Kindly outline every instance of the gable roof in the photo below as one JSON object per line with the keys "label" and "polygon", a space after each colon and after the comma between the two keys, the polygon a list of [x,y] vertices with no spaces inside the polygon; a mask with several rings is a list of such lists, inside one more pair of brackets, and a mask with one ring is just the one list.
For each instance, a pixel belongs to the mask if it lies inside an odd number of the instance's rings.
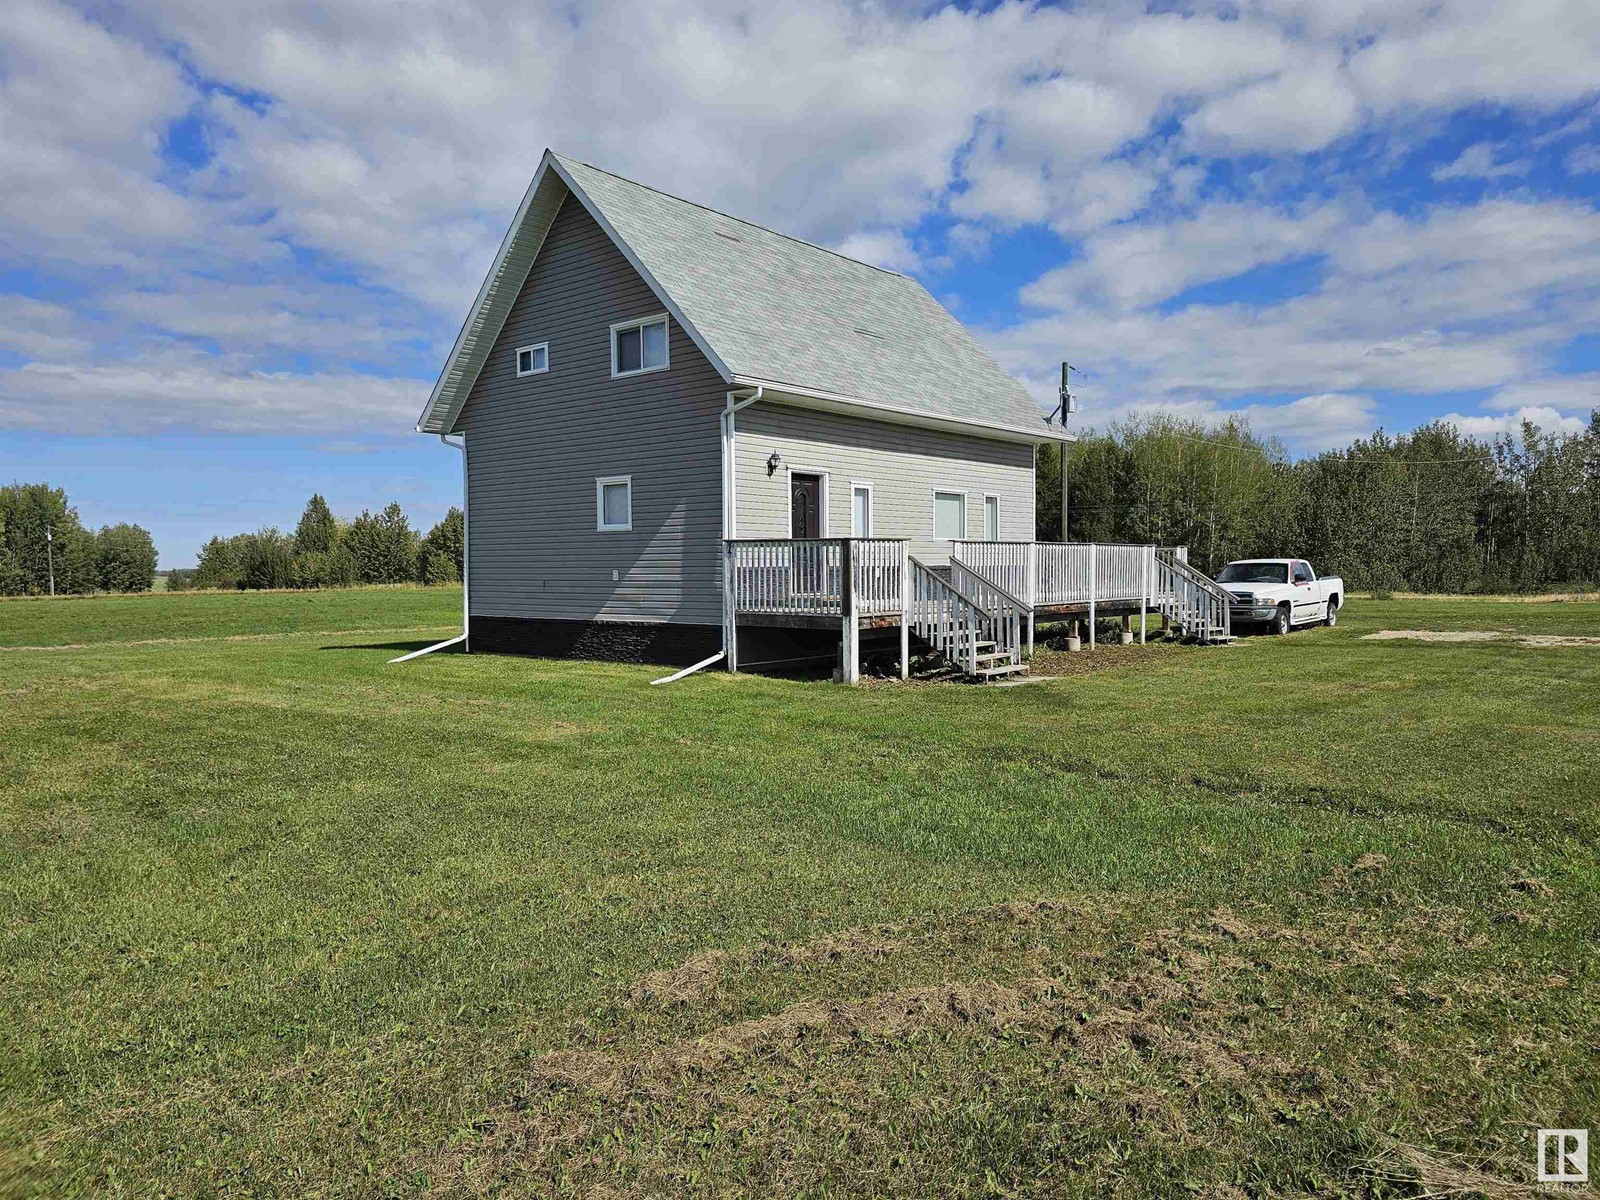
{"label": "gable roof", "polygon": [[995,362],[964,327],[915,280],[766,229],[547,151],[420,420],[419,431],[450,432],[563,202],[570,193],[589,211],[730,386],[758,384],[793,398],[882,418],[993,430],[1032,440],[1061,438],[1029,393]]}

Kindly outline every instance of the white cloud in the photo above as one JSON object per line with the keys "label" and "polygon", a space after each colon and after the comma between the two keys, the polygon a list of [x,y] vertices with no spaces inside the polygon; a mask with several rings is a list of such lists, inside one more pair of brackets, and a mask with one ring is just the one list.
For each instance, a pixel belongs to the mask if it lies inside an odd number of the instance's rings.
{"label": "white cloud", "polygon": [[922,264],[918,253],[903,233],[890,230],[854,232],[836,247],[841,254],[891,270],[905,272],[917,270]]}
{"label": "white cloud", "polygon": [[1270,78],[1209,102],[1185,121],[1185,130],[1199,147],[1224,151],[1314,151],[1355,130],[1360,118],[1360,103],[1332,56],[1307,57]]}
{"label": "white cloud", "polygon": [[[443,353],[546,144],[675,192],[901,270],[940,270],[990,253],[997,235],[1023,225],[1046,226],[1077,244],[1037,263],[1027,319],[988,337],[1021,374],[1080,346],[1129,397],[1209,411],[1267,392],[1307,397],[1283,419],[1314,423],[1376,390],[1507,386],[1548,369],[1550,348],[1600,320],[1593,204],[1547,199],[1384,214],[1366,184],[1444,115],[1487,102],[1543,112],[1593,96],[1600,39],[1590,4],[1555,0],[1261,0],[1159,13],[1109,0],[1063,8],[1007,0],[984,11],[835,1],[755,7],[719,0],[533,6],[505,0],[417,0],[399,17],[371,0],[265,0],[245,7],[190,0],[78,9],[50,0],[14,0],[0,37],[0,263],[66,281],[71,303],[0,299],[0,342],[32,362],[4,374],[0,424],[37,428],[142,427],[273,428],[272,420],[313,422],[319,429],[408,428],[417,404],[395,398],[427,385],[364,379],[354,363]],[[1189,287],[1303,257],[1320,263],[1293,299],[1162,312],[1156,307]],[[1514,151],[1472,146],[1439,178],[1510,176],[1537,147],[1519,138]],[[1304,155],[1360,131],[1380,147],[1342,176],[1311,176]],[[164,152],[174,121],[195,121],[215,157],[195,171]],[[1573,173],[1597,169],[1575,117],[1555,150]],[[926,218],[953,216],[948,258],[918,257]],[[302,374],[271,370],[292,353],[309,361]]]}
{"label": "white cloud", "polygon": [[1432,170],[1431,177],[1436,181],[1445,181],[1453,179],[1492,179],[1510,176],[1525,176],[1531,167],[1529,160],[1497,161],[1495,145],[1487,142],[1479,142],[1467,147],[1454,161]]}
{"label": "white cloud", "polygon": [[1487,441],[1500,434],[1519,436],[1524,421],[1530,422],[1546,433],[1576,434],[1581,432],[1589,425],[1586,420],[1564,414],[1551,407],[1525,407],[1512,412],[1491,416],[1467,416],[1456,413],[1446,414],[1441,420],[1455,425],[1463,434]]}
{"label": "white cloud", "polygon": [[1587,419],[1588,413],[1600,407],[1600,372],[1560,376],[1554,375],[1515,382],[1496,390],[1484,403],[1484,407],[1492,410],[1511,411],[1526,409],[1547,409]]}
{"label": "white cloud", "polygon": [[203,360],[143,365],[91,366],[28,365],[0,371],[0,427],[86,434],[142,434],[204,430],[228,433],[319,434],[409,430],[427,397],[428,385],[415,380],[392,380],[363,375],[226,372]]}

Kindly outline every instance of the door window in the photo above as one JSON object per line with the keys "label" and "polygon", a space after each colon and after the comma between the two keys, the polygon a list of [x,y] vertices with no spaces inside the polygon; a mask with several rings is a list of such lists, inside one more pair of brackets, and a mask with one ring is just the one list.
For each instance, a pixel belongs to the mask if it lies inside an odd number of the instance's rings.
{"label": "door window", "polygon": [[1295,562],[1294,567],[1293,582],[1297,585],[1306,584],[1312,582],[1312,573],[1308,565],[1303,562]]}

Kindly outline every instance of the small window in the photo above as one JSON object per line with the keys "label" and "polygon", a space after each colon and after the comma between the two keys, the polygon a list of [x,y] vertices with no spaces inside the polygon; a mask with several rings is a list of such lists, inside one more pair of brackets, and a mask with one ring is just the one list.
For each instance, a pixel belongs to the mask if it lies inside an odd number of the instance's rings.
{"label": "small window", "polygon": [[631,476],[617,476],[596,478],[597,532],[631,531]]}
{"label": "small window", "polygon": [[638,321],[612,326],[612,377],[617,377],[664,369],[669,365],[668,351],[667,320],[665,314]]}
{"label": "small window", "polygon": [[548,343],[543,343],[516,349],[516,373],[519,378],[548,371]]}
{"label": "small window", "polygon": [[944,540],[954,540],[965,539],[966,533],[965,492],[934,492],[934,538]]}
{"label": "small window", "polygon": [[1304,584],[1312,582],[1313,576],[1308,564],[1301,562],[1294,563],[1293,578],[1294,584]]}
{"label": "small window", "polygon": [[853,484],[852,489],[852,536],[864,538],[872,536],[872,487],[867,484]]}
{"label": "small window", "polygon": [[984,499],[984,536],[987,541],[998,541],[1000,537],[1000,498],[996,495],[986,495]]}

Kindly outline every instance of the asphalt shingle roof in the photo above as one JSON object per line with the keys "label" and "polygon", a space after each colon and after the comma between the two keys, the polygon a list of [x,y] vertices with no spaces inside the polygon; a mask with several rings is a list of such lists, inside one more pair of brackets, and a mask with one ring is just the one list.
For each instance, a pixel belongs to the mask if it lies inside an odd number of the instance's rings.
{"label": "asphalt shingle roof", "polygon": [[996,363],[965,328],[916,281],[678,198],[570,158],[547,152],[416,427],[428,433],[450,432],[502,327],[570,184],[655,282],[729,378],[762,383],[848,404],[1050,438],[1055,432],[1029,393]]}
{"label": "asphalt shingle roof", "polygon": [[558,161],[734,375],[826,393],[928,415],[1046,434],[1050,429],[1033,397],[992,359],[971,334],[916,281],[686,201],[559,154]]}

